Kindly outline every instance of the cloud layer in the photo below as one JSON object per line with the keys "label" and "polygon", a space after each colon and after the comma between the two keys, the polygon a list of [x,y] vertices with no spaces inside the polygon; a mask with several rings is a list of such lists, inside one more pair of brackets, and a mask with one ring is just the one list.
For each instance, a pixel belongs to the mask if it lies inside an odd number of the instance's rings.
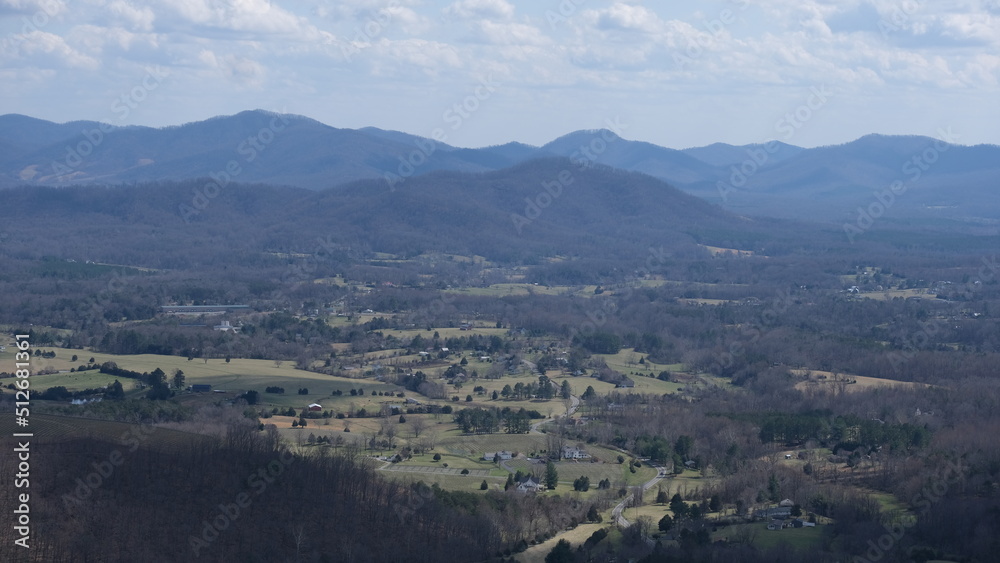
{"label": "cloud layer", "polygon": [[[814,110],[789,142],[805,145],[840,143],[870,132],[932,134],[938,127],[951,126],[968,142],[1000,143],[1000,109],[1000,4],[994,0],[846,0],[721,1],[680,6],[638,1],[416,0],[178,0],[170,3],[147,0],[0,0],[0,92],[5,110],[60,121],[83,118],[115,122],[112,103],[141,82],[151,68],[169,69],[169,79],[128,116],[128,122],[163,126],[256,107],[305,114],[335,126],[396,128],[424,136],[443,127],[457,145],[482,145],[517,140],[540,143],[573,129],[595,127],[616,116],[631,125],[625,136],[678,147],[717,141],[748,143],[777,137],[775,126],[808,102],[811,87],[831,91],[829,102]],[[477,86],[487,78],[500,85],[456,126],[446,116],[475,96]]]}

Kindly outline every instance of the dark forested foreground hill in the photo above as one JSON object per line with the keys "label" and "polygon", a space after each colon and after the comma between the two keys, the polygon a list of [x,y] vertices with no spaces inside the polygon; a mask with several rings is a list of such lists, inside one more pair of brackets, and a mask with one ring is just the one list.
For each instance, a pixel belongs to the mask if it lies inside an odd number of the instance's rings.
{"label": "dark forested foreground hill", "polygon": [[[431,138],[373,128],[338,129],[301,116],[247,110],[238,114],[167,128],[117,127],[82,121],[58,124],[19,115],[0,115],[0,187],[14,185],[65,186],[95,183],[147,182],[212,176],[321,190],[361,179],[404,180],[437,171],[482,172],[499,170],[533,159],[555,156],[649,174],[708,201],[745,214],[839,223],[855,221],[873,202],[881,204],[887,221],[921,220],[952,229],[996,229],[1000,212],[994,192],[1000,175],[1000,146],[962,146],[960,137],[942,129],[935,137],[870,135],[842,145],[805,149],[780,142],[736,146],[719,143],[680,151],[627,139],[628,124],[615,124],[616,132],[607,129],[572,132],[538,148],[517,143],[474,149],[460,149],[447,144],[447,131],[428,134]],[[879,200],[875,194],[890,190],[896,181],[901,184]]]}
{"label": "dark forested foreground hill", "polygon": [[[6,562],[25,561],[329,561],[381,562],[395,560],[402,551],[410,562],[484,561],[505,546],[504,530],[518,529],[517,514],[544,499],[524,498],[464,499],[464,509],[441,501],[429,487],[413,487],[383,480],[357,452],[341,451],[315,455],[294,454],[279,445],[273,433],[257,433],[256,424],[246,419],[231,424],[223,441],[192,434],[187,442],[176,438],[167,446],[162,441],[163,430],[151,426],[38,416],[32,420],[37,438],[30,438],[30,550],[14,546],[15,531],[7,525],[0,534],[0,559]],[[68,423],[78,428],[105,426],[92,437],[64,436],[47,432],[48,426]],[[5,450],[17,447],[12,440],[13,416],[2,416]],[[17,456],[0,456],[0,470],[11,476],[17,473]],[[3,513],[10,514],[18,507],[14,494],[4,494],[0,500]],[[558,509],[570,515],[580,509],[568,503]],[[497,522],[510,518],[502,528]]]}
{"label": "dark forested foreground hill", "polygon": [[[5,204],[0,212],[9,234],[9,248],[63,258],[180,269],[211,254],[314,249],[316,237],[335,241],[341,247],[411,256],[432,251],[479,256],[505,263],[534,263],[553,256],[600,258],[644,258],[651,246],[691,255],[700,243],[779,253],[801,248],[795,225],[736,216],[645,175],[598,166],[582,166],[568,159],[551,158],[528,162],[500,171],[475,174],[441,172],[415,177],[393,186],[382,180],[363,181],[320,192],[296,188],[197,181],[106,187],[83,186],[70,189],[25,187],[2,191]],[[823,235],[834,245],[838,237]]]}

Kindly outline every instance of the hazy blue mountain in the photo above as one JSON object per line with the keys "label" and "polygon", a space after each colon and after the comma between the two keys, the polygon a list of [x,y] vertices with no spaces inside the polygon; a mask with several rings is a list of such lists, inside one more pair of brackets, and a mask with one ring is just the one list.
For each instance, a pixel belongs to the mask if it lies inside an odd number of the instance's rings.
{"label": "hazy blue mountain", "polygon": [[741,212],[763,215],[843,221],[856,220],[860,214],[859,207],[879,214],[878,202],[887,208],[882,215],[888,219],[943,219],[975,223],[1000,219],[1000,198],[996,198],[1000,169],[1000,147],[989,145],[968,146],[948,145],[930,137],[868,135],[847,144],[803,150],[793,157],[777,162],[769,162],[745,176],[745,184],[736,186],[743,178],[730,167],[722,180],[727,197],[723,203],[718,183],[711,185],[707,182],[691,191]]}
{"label": "hazy blue mountain", "polygon": [[[440,169],[473,171],[484,170],[483,166],[450,155],[455,150],[448,146],[407,143],[403,136],[334,128],[305,117],[289,115],[282,116],[261,111],[248,111],[237,114],[166,128],[129,127],[100,131],[95,123],[80,122],[61,126],[38,120],[9,119],[19,130],[28,129],[36,144],[23,153],[0,160],[3,174],[0,182],[7,185],[25,180],[44,185],[60,185],[89,182],[126,182],[203,177],[226,173],[242,182],[261,182],[292,185],[320,189],[363,178],[383,177],[386,173],[415,174]],[[18,136],[16,130],[0,132],[0,140]],[[418,164],[410,168],[406,161]]]}
{"label": "hazy blue mountain", "polygon": [[896,180],[905,184],[883,215],[892,220],[934,219],[992,226],[1000,220],[1000,198],[995,197],[1000,174],[1000,147],[947,145],[928,137],[869,135],[845,144],[807,149],[779,142],[741,146],[720,143],[680,150],[625,139],[609,129],[575,131],[538,147],[515,142],[482,148],[460,148],[403,132],[368,127],[356,130],[335,128],[303,116],[273,114],[258,110],[165,128],[101,126],[94,122],[81,121],[59,124],[20,115],[0,115],[0,187],[23,183],[56,186],[86,183],[142,182],[210,177],[232,181],[295,186],[318,190],[366,179],[394,179],[394,187],[433,171],[484,172],[503,169],[538,158],[565,157],[576,163],[596,164],[647,174],[740,214],[836,222],[853,220]]}
{"label": "hazy blue mountain", "polygon": [[719,174],[716,168],[680,151],[644,142],[625,140],[608,129],[572,132],[541,147],[542,151],[576,160],[587,160],[617,168],[645,173],[668,181],[680,187],[687,184],[714,177]]}
{"label": "hazy blue mountain", "polygon": [[755,155],[759,155],[761,150],[765,150],[767,160],[773,164],[795,156],[806,149],[777,141],[766,144],[753,144],[741,146],[736,146],[723,143],[714,143],[708,146],[685,149],[681,151],[710,165],[715,166],[725,167],[741,163],[748,159],[752,159]]}

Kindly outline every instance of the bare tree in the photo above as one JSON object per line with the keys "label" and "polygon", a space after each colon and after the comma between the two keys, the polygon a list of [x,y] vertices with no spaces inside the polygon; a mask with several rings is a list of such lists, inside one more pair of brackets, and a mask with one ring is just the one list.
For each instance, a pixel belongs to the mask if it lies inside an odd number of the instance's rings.
{"label": "bare tree", "polygon": [[653,519],[649,516],[638,516],[633,524],[637,529],[638,534],[642,537],[648,537],[653,528]]}
{"label": "bare tree", "polygon": [[741,524],[734,527],[734,532],[731,541],[739,544],[748,545],[752,545],[756,539],[758,531],[752,524]]}
{"label": "bare tree", "polygon": [[394,439],[398,432],[397,423],[395,419],[389,418],[383,418],[380,422],[380,433],[385,434],[388,440],[390,449],[392,448]]}
{"label": "bare tree", "polygon": [[412,434],[414,439],[419,438],[421,433],[426,429],[426,421],[423,417],[419,416],[415,416],[407,419],[410,425],[410,430]]}
{"label": "bare tree", "polygon": [[307,540],[303,524],[299,524],[294,526],[293,525],[291,532],[293,541],[295,545],[296,557],[297,562],[301,561],[302,550],[306,548]]}

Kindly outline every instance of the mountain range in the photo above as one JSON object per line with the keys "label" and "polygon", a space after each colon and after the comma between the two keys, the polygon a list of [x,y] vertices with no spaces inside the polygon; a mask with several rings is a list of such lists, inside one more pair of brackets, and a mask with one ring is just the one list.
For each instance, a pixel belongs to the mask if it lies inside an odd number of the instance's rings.
{"label": "mountain range", "polygon": [[842,145],[804,148],[780,142],[741,146],[722,144],[678,150],[626,139],[609,129],[575,131],[539,147],[518,143],[469,149],[410,134],[373,128],[339,129],[306,117],[255,110],[172,127],[113,126],[88,120],[58,124],[17,114],[0,115],[0,188],[21,185],[64,186],[83,184],[122,184],[212,177],[218,182],[263,183],[319,190],[340,189],[360,180],[384,179],[394,191],[415,177],[438,171],[477,173],[501,170],[541,158],[567,157],[576,165],[597,164],[652,176],[686,192],[740,214],[835,223],[857,221],[865,214],[883,216],[889,221],[940,223],[993,233],[1000,224],[1000,198],[995,197],[1000,179],[1000,147],[993,145],[966,146],[928,137],[869,135]]}

